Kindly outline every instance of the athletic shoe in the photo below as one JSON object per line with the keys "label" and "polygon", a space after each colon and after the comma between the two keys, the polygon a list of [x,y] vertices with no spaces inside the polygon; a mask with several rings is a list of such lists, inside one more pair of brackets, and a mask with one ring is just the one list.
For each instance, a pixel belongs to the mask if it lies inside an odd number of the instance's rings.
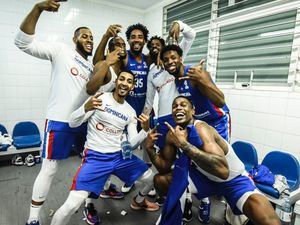
{"label": "athletic shoe", "polygon": [[184,212],[183,215],[183,219],[181,219],[185,222],[189,222],[191,221],[193,217],[192,210],[192,202],[188,199],[186,199],[185,204]]}
{"label": "athletic shoe", "polygon": [[29,167],[36,165],[35,164],[34,156],[30,154],[25,158],[24,163],[25,165]]}
{"label": "athletic shoe", "polygon": [[210,221],[210,208],[211,204],[210,202],[208,203],[202,201],[199,207],[198,214],[198,218],[201,223],[208,224]]}
{"label": "athletic shoe", "polygon": [[104,190],[100,193],[100,197],[106,199],[110,198],[115,199],[120,199],[124,198],[124,193],[117,191],[116,186],[117,185],[111,184],[110,185],[108,190]]}
{"label": "athletic shoe", "polygon": [[160,205],[160,207],[164,205],[166,199],[165,198],[165,197],[158,196],[155,202],[159,207]]}
{"label": "athletic shoe", "polygon": [[121,192],[125,194],[129,193],[134,186],[135,185],[134,182],[131,186],[127,186],[125,183],[121,188]]}
{"label": "athletic shoe", "polygon": [[154,198],[156,196],[156,192],[155,188],[153,188],[148,192],[147,196],[151,198]]}
{"label": "athletic shoe", "polygon": [[144,199],[144,201],[140,203],[138,203],[136,202],[136,198],[135,196],[132,200],[130,207],[134,210],[142,210],[151,211],[155,211],[159,210],[159,206],[155,203],[151,202],[146,199]]}
{"label": "athletic shoe", "polygon": [[83,212],[84,216],[84,220],[85,220],[87,224],[94,225],[98,225],[100,223],[100,219],[97,214],[97,210],[94,208],[94,204],[93,203],[89,203],[86,208],[85,206]]}
{"label": "athletic shoe", "polygon": [[24,165],[22,157],[19,155],[15,155],[12,159],[11,163],[14,165],[15,165],[19,166]]}
{"label": "athletic shoe", "polygon": [[27,223],[24,225],[40,225],[39,221],[35,220],[33,221],[29,222],[31,223]]}

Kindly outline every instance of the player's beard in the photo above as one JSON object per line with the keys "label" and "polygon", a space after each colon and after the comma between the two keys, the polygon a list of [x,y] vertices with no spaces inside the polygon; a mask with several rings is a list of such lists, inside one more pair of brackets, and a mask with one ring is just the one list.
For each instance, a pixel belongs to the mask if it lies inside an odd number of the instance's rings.
{"label": "player's beard", "polygon": [[76,47],[77,50],[86,56],[91,56],[92,54],[92,52],[88,52],[84,49],[83,44],[82,44],[79,42],[77,42]]}
{"label": "player's beard", "polygon": [[132,54],[137,55],[141,54],[143,49],[143,46],[140,46],[140,47],[137,51],[134,47],[134,43],[132,43],[130,47],[130,50]]}

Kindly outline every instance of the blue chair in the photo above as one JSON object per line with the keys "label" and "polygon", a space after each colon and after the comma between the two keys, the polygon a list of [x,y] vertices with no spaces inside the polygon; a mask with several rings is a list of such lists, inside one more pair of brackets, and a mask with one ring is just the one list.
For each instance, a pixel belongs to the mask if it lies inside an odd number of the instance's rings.
{"label": "blue chair", "polygon": [[252,144],[242,141],[236,141],[236,142],[232,144],[234,151],[241,161],[244,163],[246,171],[248,171],[254,167],[258,165],[258,159],[257,152],[255,148]]}
{"label": "blue chair", "polygon": [[[7,130],[1,123],[0,125],[0,132],[3,134],[1,135],[8,134]],[[1,145],[0,146],[0,151],[7,151],[7,150],[10,145],[8,144],[3,144]]]}
{"label": "blue chair", "polygon": [[[275,175],[280,175],[278,174],[285,176],[289,185],[290,191],[291,193],[299,188],[300,180],[300,170],[299,161],[291,154],[286,152],[278,151],[270,151],[264,158],[262,162],[262,165],[264,165],[269,168],[271,172]],[[277,190],[272,187],[265,185],[260,184],[256,184],[257,187],[263,192],[277,199],[281,198],[280,197],[280,193]]]}
{"label": "blue chair", "polygon": [[28,122],[20,122],[16,124],[13,130],[13,145],[18,149],[29,148],[36,147],[40,147],[42,141],[41,140],[40,133],[35,123],[27,121]]}

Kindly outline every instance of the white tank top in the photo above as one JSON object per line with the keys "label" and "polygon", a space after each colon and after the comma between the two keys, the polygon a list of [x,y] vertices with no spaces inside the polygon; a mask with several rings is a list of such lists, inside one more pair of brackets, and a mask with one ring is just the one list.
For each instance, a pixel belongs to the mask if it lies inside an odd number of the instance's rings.
{"label": "white tank top", "polygon": [[[229,181],[236,177],[240,175],[247,175],[244,164],[241,161],[237,156],[234,151],[231,145],[226,141],[228,147],[228,151],[225,157],[227,161],[229,169],[229,175],[227,179],[225,180],[224,180],[213,175],[200,168],[197,164],[195,164],[198,170],[203,174],[209,179],[216,182],[222,182]],[[202,121],[196,120],[194,123],[194,125]]]}
{"label": "white tank top", "polygon": [[102,92],[110,92],[115,88],[115,84],[117,76],[115,72],[111,66],[109,68],[111,73],[111,77],[110,81],[106,84],[100,87],[99,91]]}

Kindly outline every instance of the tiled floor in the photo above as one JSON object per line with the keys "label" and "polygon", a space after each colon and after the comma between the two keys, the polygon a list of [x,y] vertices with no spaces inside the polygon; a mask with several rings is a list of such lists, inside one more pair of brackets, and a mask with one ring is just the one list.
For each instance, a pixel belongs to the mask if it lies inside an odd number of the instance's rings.
{"label": "tiled floor", "polygon": [[[28,216],[32,187],[35,178],[40,168],[40,164],[32,167],[5,165],[0,161],[0,225],[24,225]],[[102,220],[101,224],[112,225],[153,225],[159,216],[159,212],[132,211],[129,206],[131,199],[136,193],[140,185],[138,183],[133,190],[123,200],[104,200],[100,199],[95,201],[95,204]],[[49,225],[51,220],[51,213],[55,210],[59,208],[62,203],[66,200],[74,173],[80,163],[80,159],[76,156],[72,156],[61,164],[58,172],[54,179],[48,198],[41,213],[41,221],[42,225]],[[220,225],[224,224],[224,204],[219,201],[213,199],[212,209],[211,213],[212,217],[211,225]],[[82,219],[82,206],[77,214],[72,216],[69,225],[84,225],[85,223]],[[197,210],[198,200],[194,199],[194,205],[193,207],[194,217],[192,221],[187,224],[191,225],[201,224],[197,219]],[[120,187],[123,183],[113,176],[113,182]],[[121,214],[122,209],[128,213],[124,216]]]}

